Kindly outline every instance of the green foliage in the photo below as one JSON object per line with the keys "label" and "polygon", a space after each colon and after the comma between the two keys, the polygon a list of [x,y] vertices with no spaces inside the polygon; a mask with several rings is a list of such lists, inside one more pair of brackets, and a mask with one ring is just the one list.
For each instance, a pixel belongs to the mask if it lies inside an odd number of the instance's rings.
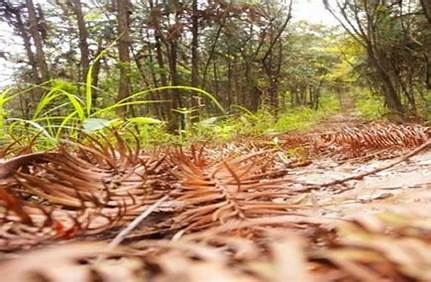
{"label": "green foliage", "polygon": [[387,109],[385,109],[382,97],[374,95],[369,91],[364,89],[359,90],[355,95],[356,108],[360,116],[368,120],[372,120],[379,119],[383,117],[387,114]]}
{"label": "green foliage", "polygon": [[167,133],[162,125],[152,126],[144,126],[140,127],[141,136],[146,145],[152,145],[164,143],[184,144],[193,141],[218,141],[220,142],[232,140],[239,136],[257,136],[265,134],[287,132],[295,130],[303,130],[316,124],[323,119],[339,111],[338,101],[333,97],[329,95],[325,95],[322,99],[322,105],[318,110],[314,110],[304,107],[289,110],[280,114],[278,119],[268,112],[263,110],[253,113],[239,106],[234,107],[238,112],[234,114],[210,117],[192,125],[188,130],[182,130],[180,135],[175,135]]}
{"label": "green foliage", "polygon": [[5,126],[5,121],[7,114],[6,108],[6,104],[9,100],[13,98],[13,96],[9,95],[10,89],[6,89],[0,93],[0,138],[3,139],[5,134],[5,130],[4,132]]}
{"label": "green foliage", "polygon": [[[64,80],[56,79],[39,86],[45,91],[35,108],[32,117],[28,119],[17,117],[7,119],[6,134],[15,139],[19,136],[25,135],[31,140],[32,136],[38,135],[42,146],[48,147],[57,144],[63,137],[77,138],[82,131],[89,133],[107,130],[113,128],[121,130],[129,128],[133,128],[140,136],[142,143],[149,146],[156,144],[169,143],[183,144],[191,140],[228,140],[240,135],[258,135],[277,132],[283,132],[307,128],[320,120],[337,111],[336,99],[329,95],[322,95],[319,110],[313,110],[307,107],[292,108],[280,113],[277,119],[266,110],[262,109],[254,113],[239,105],[231,106],[235,114],[227,115],[224,109],[215,96],[204,90],[188,86],[165,86],[152,88],[137,92],[121,100],[114,102],[113,98],[115,94],[98,90],[98,98],[102,99],[104,104],[98,103],[97,108],[94,104],[94,93],[92,77],[94,63],[100,60],[115,43],[115,41],[94,59],[87,74],[85,87],[82,93],[80,88],[75,84]],[[149,105],[168,102],[165,100],[154,100],[148,98],[155,92],[165,95],[180,95],[180,93],[197,94],[210,101],[222,115],[215,117],[209,117],[197,123],[192,122],[194,115],[204,116],[205,113],[198,112],[196,108],[185,108],[171,109],[173,113],[182,116],[184,122],[180,124],[176,135],[166,132],[166,125],[160,120],[145,116],[129,117],[120,117],[117,113],[118,109],[133,106],[147,107]],[[316,78],[310,85],[316,86],[327,72],[325,68],[327,61],[331,61],[334,56],[333,52],[327,52],[326,47],[314,47],[309,54],[318,69],[317,73],[309,73],[311,78],[312,74]],[[10,94],[6,91],[0,95],[0,123],[4,123],[7,113],[4,104],[13,98],[30,92],[26,91]],[[117,76],[113,75],[105,79],[105,85],[114,90],[118,81]],[[314,40],[312,35],[310,41]]]}
{"label": "green foliage", "polygon": [[215,140],[224,141],[232,139],[240,135],[247,135],[256,136],[264,134],[279,133],[306,129],[316,124],[325,118],[339,111],[339,103],[335,97],[331,95],[324,95],[321,99],[321,105],[317,111],[306,107],[292,108],[280,114],[277,119],[267,111],[261,110],[256,113],[252,113],[247,110],[237,106],[235,108],[242,110],[235,115],[218,117],[213,117],[202,121],[193,126],[193,130],[188,132],[187,137],[192,139],[209,140]]}
{"label": "green foliage", "polygon": [[288,111],[281,116],[274,126],[274,130],[278,132],[283,132],[297,130],[302,130],[307,128],[317,123],[323,119],[339,111],[339,104],[337,100],[334,96],[328,95],[323,95],[321,98],[321,104],[319,109],[315,110],[305,107],[296,108]]}
{"label": "green foliage", "polygon": [[[191,141],[204,140],[224,141],[231,140],[241,135],[246,136],[256,136],[264,134],[285,132],[306,129],[339,110],[338,101],[334,96],[326,94],[321,97],[320,106],[316,111],[306,107],[290,108],[276,118],[267,111],[261,110],[254,113],[240,106],[232,106],[233,114],[224,114],[224,109],[210,93],[190,87],[162,87],[138,92],[112,105],[87,111],[88,105],[78,96],[78,92],[74,93],[67,92],[78,89],[64,82],[56,81],[52,86],[43,96],[36,108],[32,119],[27,120],[22,118],[8,118],[5,132],[14,139],[23,136],[30,142],[33,137],[38,135],[38,149],[46,149],[58,143],[61,138],[77,138],[82,131],[90,133],[108,130],[114,128],[125,133],[133,131],[138,134],[143,146],[152,146],[166,143],[182,145]],[[157,119],[143,116],[124,118],[118,117],[115,110],[126,105],[145,105],[156,102],[146,100],[148,94],[154,91],[170,90],[171,89],[198,92],[213,101],[223,114],[206,118],[194,123],[189,119],[195,111],[194,109],[176,109],[179,114],[185,115],[186,127],[179,129],[178,134],[167,133],[166,124]],[[7,114],[4,104],[18,95],[5,90],[0,96],[0,113]],[[0,123],[5,121],[1,118]],[[87,101],[91,100],[87,97]]]}
{"label": "green foliage", "polygon": [[[30,92],[23,91],[11,94],[12,90],[6,90],[0,93],[0,125],[3,130],[0,137],[4,138],[8,136],[15,140],[24,134],[28,136],[39,135],[42,144],[49,146],[56,145],[62,137],[76,138],[81,131],[93,132],[110,128],[126,128],[132,126],[142,127],[143,136],[148,139],[148,144],[152,143],[152,138],[156,137],[156,141],[170,141],[177,142],[177,139],[164,132],[162,121],[154,118],[142,116],[125,118],[119,117],[115,111],[119,108],[136,105],[146,105],[166,102],[158,100],[146,100],[152,92],[171,93],[167,90],[181,90],[185,93],[195,93],[207,98],[224,114],[224,109],[214,96],[202,89],[186,86],[167,86],[149,89],[135,93],[117,102],[102,108],[94,108],[92,102],[92,87],[86,86],[85,100],[81,99],[78,87],[66,81],[58,80],[52,80],[50,86],[42,97],[36,107],[31,119],[17,117],[5,118],[9,114],[4,104],[19,96]],[[186,128],[180,129],[180,132],[189,130],[193,127],[189,124]],[[86,83],[92,83],[89,75]],[[185,134],[181,134],[181,141]],[[184,110],[178,109],[183,114]]]}
{"label": "green foliage", "polygon": [[188,133],[188,138],[194,139],[209,140],[223,140],[221,141],[232,139],[236,135],[238,128],[236,124],[234,124],[230,118],[222,117],[213,117],[201,121],[193,126],[193,130]]}
{"label": "green foliage", "polygon": [[323,116],[321,111],[315,111],[309,108],[303,107],[299,107],[301,108],[294,109],[283,115],[280,118],[275,125],[275,130],[280,132],[284,132],[288,131],[305,129],[314,123],[322,118]]}
{"label": "green foliage", "polygon": [[419,116],[423,117],[425,121],[429,122],[430,120],[431,122],[431,90],[429,90],[421,97],[422,99],[418,101],[417,111],[418,111]]}

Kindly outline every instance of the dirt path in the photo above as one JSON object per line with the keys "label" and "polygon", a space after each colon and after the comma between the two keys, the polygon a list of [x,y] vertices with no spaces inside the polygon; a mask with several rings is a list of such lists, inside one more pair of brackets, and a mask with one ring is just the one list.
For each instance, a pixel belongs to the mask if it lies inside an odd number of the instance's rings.
{"label": "dirt path", "polygon": [[[431,210],[429,203],[431,199],[431,152],[426,152],[413,157],[410,161],[402,163],[394,167],[366,177],[362,180],[350,181],[342,189],[346,192],[335,193],[329,189],[317,190],[303,196],[297,202],[309,207],[309,213],[343,218],[356,216],[371,212],[382,211],[388,209],[409,209],[420,210],[429,215]],[[316,184],[323,184],[333,180],[342,179],[378,168],[393,162],[395,160],[374,160],[361,163],[348,163],[340,164],[330,159],[314,160],[310,166],[292,169],[289,174],[294,181]]]}
{"label": "dirt path", "polygon": [[[306,211],[310,214],[341,218],[349,218],[385,210],[408,210],[423,213],[427,218],[431,217],[431,188],[431,151],[428,149],[393,167],[365,177],[361,180],[349,181],[341,188],[342,192],[335,192],[328,189],[317,189],[298,198],[297,203],[310,208]],[[289,173],[289,177],[294,181],[320,185],[328,182],[371,171],[377,168],[383,167],[396,161],[400,157],[380,160],[371,157],[370,160],[361,161],[355,160],[340,162],[332,158],[314,158],[309,166],[292,169]],[[346,106],[346,112],[332,116],[318,124],[314,129],[320,132],[336,131],[342,128],[360,125],[366,123],[351,108]],[[298,190],[302,185],[298,184]]]}

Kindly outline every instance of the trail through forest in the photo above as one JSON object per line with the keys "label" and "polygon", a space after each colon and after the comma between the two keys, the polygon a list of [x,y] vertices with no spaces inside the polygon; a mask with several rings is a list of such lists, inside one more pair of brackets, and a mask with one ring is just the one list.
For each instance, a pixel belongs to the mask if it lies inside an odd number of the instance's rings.
{"label": "trail through forest", "polygon": [[0,61],[6,81],[0,81],[0,280],[9,282],[36,281],[272,282],[431,281],[431,126],[431,48],[431,2],[410,0],[386,1],[356,0],[162,1],[0,0]]}
{"label": "trail through forest", "polygon": [[[301,211],[311,215],[323,215],[340,219],[349,219],[369,213],[374,213],[390,209],[422,211],[424,215],[428,214],[431,194],[429,190],[431,182],[431,154],[430,150],[425,150],[390,168],[374,173],[376,169],[383,168],[395,162],[408,152],[404,150],[393,150],[389,147],[360,153],[356,156],[335,156],[322,156],[312,159],[308,165],[295,167],[289,170],[287,178],[291,181],[297,183],[296,187],[300,191],[304,189],[304,183],[318,187],[334,181],[340,180],[370,172],[370,175],[342,183],[342,187],[337,189],[316,189],[309,193],[298,196],[297,203],[303,205]],[[362,120],[355,111],[356,108],[353,101],[345,99],[342,103],[344,113],[331,116],[321,122],[309,131],[316,131],[320,133],[337,132],[360,126],[367,132],[367,124],[373,125]]]}
{"label": "trail through forest", "polygon": [[216,281],[429,281],[431,258],[427,253],[431,248],[430,205],[431,153],[428,149],[430,129],[419,125],[397,125],[385,122],[364,122],[352,113],[329,117],[315,127],[305,131],[251,138],[247,136],[224,144],[194,144],[189,148],[163,147],[150,151],[131,146],[115,130],[102,141],[89,137],[81,143],[69,142],[50,152],[30,153],[31,148],[13,144],[2,152],[10,158],[1,165],[1,200],[3,204],[0,243],[3,253],[0,265],[0,275],[8,281],[31,281],[36,278],[51,281],[173,281],[200,281],[209,277]]}

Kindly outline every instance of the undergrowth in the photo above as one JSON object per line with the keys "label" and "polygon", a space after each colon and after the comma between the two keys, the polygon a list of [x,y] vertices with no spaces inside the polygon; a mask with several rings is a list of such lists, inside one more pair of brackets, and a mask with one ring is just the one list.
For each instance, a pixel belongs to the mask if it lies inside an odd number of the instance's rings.
{"label": "undergrowth", "polygon": [[[234,105],[228,113],[211,94],[201,89],[185,86],[169,86],[150,89],[138,92],[120,101],[105,105],[95,106],[92,101],[92,87],[86,87],[85,97],[79,96],[79,88],[67,82],[56,80],[37,86],[46,90],[30,117],[26,118],[8,110],[9,106],[22,96],[30,94],[33,88],[20,91],[6,90],[0,93],[0,125],[2,129],[0,136],[4,143],[19,139],[23,143],[32,143],[37,138],[35,149],[45,150],[55,146],[63,139],[79,139],[82,134],[97,133],[102,133],[112,129],[120,130],[125,133],[131,130],[139,136],[143,146],[150,146],[164,144],[173,144],[182,145],[197,141],[228,141],[240,136],[255,136],[274,133],[282,133],[297,130],[302,130],[309,127],[339,110],[338,101],[331,95],[323,95],[319,108],[315,110],[305,107],[290,108],[276,117],[267,110],[262,109],[254,113],[240,106]],[[148,95],[153,92],[166,93],[174,88],[185,93],[196,93],[208,99],[219,110],[220,114],[216,116],[207,116],[192,109],[176,109],[177,114],[182,114],[186,122],[185,128],[180,128],[174,133],[168,132],[166,123],[156,118],[149,116],[138,116],[127,118],[120,118],[116,110],[122,107],[148,107],[155,103],[164,103],[164,100],[147,100]],[[191,124],[188,118],[193,115],[200,116],[200,121]]]}
{"label": "undergrowth", "polygon": [[308,107],[303,107],[291,108],[285,112],[280,113],[277,117],[264,110],[253,113],[243,110],[239,113],[225,117],[213,117],[202,121],[194,126],[193,130],[187,133],[189,139],[206,139],[223,141],[227,141],[241,135],[250,136],[257,136],[265,134],[282,133],[299,130],[304,130],[316,124],[323,119],[328,117],[333,114],[339,112],[339,104],[335,97],[329,94],[322,97],[320,106],[316,111]]}
{"label": "undergrowth", "polygon": [[358,112],[360,117],[369,120],[374,120],[383,118],[387,113],[387,109],[385,109],[382,97],[374,95],[369,91],[365,90],[357,91],[355,95],[356,108]]}

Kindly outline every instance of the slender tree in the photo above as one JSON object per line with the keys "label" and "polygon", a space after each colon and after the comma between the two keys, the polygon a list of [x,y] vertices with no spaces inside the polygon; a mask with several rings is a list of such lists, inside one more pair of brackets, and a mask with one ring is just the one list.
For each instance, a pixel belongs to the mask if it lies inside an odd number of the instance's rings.
{"label": "slender tree", "polygon": [[29,31],[33,39],[36,51],[36,63],[39,69],[41,78],[44,82],[50,79],[49,69],[48,66],[43,46],[43,39],[38,27],[39,25],[38,18],[36,14],[36,10],[34,4],[32,0],[26,0],[26,6],[28,13],[28,17]]}
{"label": "slender tree", "polygon": [[[192,22],[191,29],[192,36],[191,49],[191,85],[194,87],[200,87],[199,74],[199,55],[198,51],[199,45],[199,17],[198,4],[198,0],[192,0],[191,21]],[[193,105],[197,111],[199,113],[199,106],[200,108],[198,97],[193,98]],[[199,114],[196,114],[194,114],[192,120],[195,121],[199,120]]]}
{"label": "slender tree", "polygon": [[431,23],[431,1],[429,0],[420,0],[420,2],[422,6],[424,13],[429,22]]}
{"label": "slender tree", "polygon": [[197,87],[199,86],[199,56],[198,52],[199,44],[199,17],[198,4],[198,0],[192,0],[192,12],[191,10],[192,16],[191,15],[192,20],[192,24],[191,28],[192,36],[191,50],[192,60],[191,58],[192,64],[192,71],[191,75],[192,77],[191,82],[192,86]]}
{"label": "slender tree", "polygon": [[90,60],[90,56],[88,42],[88,33],[82,9],[82,5],[81,0],[67,0],[69,1],[75,15],[79,33],[79,38],[80,60],[80,68],[81,76],[80,74],[81,81],[85,81],[89,67]]}
{"label": "slender tree", "polygon": [[131,12],[131,3],[127,0],[117,0],[117,7],[118,11],[117,14],[118,34],[119,38],[118,47],[119,56],[120,72],[120,78],[118,91],[118,95],[117,99],[120,100],[126,98],[130,95],[130,79],[129,75],[130,71],[130,52],[129,54],[130,46],[129,25],[130,23],[129,16]]}
{"label": "slender tree", "polygon": [[385,26],[381,23],[389,23],[391,19],[387,11],[388,8],[379,1],[367,0],[354,1],[346,0],[337,0],[334,8],[327,0],[323,0],[326,7],[352,37],[365,48],[369,62],[373,69],[379,85],[384,95],[387,106],[393,111],[399,113],[403,113],[404,109],[401,100],[398,86],[397,85],[398,78],[393,74],[395,74],[390,57],[388,55],[387,48],[382,33]]}
{"label": "slender tree", "polygon": [[20,4],[15,6],[8,1],[0,1],[0,10],[1,16],[5,19],[7,24],[11,26],[15,31],[18,36],[22,39],[25,51],[26,51],[27,61],[31,68],[31,83],[40,83],[40,78],[38,72],[35,56],[32,50],[31,39],[25,24],[23,17],[23,10],[24,6]]}

